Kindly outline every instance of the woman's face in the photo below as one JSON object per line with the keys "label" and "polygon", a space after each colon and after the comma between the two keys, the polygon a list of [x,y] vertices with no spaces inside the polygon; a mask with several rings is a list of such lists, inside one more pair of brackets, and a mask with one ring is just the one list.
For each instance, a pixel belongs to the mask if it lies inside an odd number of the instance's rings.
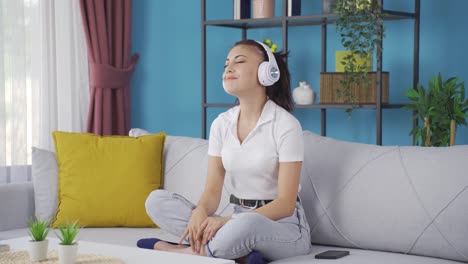
{"label": "woman's face", "polygon": [[223,87],[227,93],[237,97],[240,95],[249,94],[257,89],[261,89],[262,87],[258,80],[257,73],[259,64],[263,61],[261,52],[256,47],[247,45],[237,45],[231,49],[225,62],[225,67],[223,75]]}

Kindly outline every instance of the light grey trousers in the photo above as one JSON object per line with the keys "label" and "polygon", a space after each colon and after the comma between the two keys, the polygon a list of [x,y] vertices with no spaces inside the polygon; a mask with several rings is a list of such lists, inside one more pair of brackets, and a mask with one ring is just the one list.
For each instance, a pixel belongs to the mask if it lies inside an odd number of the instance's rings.
{"label": "light grey trousers", "polygon": [[[310,228],[305,216],[303,207],[300,202],[296,202],[296,207],[294,212],[291,216],[275,221],[257,213],[238,205],[234,205],[234,211],[235,217],[230,220],[218,230],[214,237],[209,241],[206,247],[206,251],[209,256],[227,259],[234,259],[239,258],[248,254],[253,250],[260,251],[267,260],[272,261],[294,256],[309,254],[312,248],[310,237]],[[166,190],[155,190],[149,196],[146,201],[146,210],[151,219],[162,229],[178,237],[181,237],[186,228],[195,205],[180,195]]]}

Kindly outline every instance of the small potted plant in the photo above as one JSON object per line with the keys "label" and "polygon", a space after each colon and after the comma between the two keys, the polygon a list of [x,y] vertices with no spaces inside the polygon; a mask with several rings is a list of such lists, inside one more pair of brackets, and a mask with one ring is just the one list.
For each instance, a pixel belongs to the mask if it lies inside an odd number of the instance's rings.
{"label": "small potted plant", "polygon": [[412,101],[404,107],[415,112],[414,119],[419,119],[423,125],[415,127],[410,133],[414,138],[414,145],[431,146],[440,146],[455,145],[455,135],[456,127],[460,125],[467,125],[466,119],[468,116],[468,99],[465,99],[465,93],[464,82],[459,82],[459,78],[453,77],[444,81],[440,73],[436,76],[432,76],[427,89],[418,83],[417,89],[409,88],[404,94]]}
{"label": "small potted plant", "polygon": [[58,249],[59,257],[59,264],[70,264],[75,263],[78,248],[78,244],[75,239],[78,233],[80,228],[78,224],[78,219],[73,223],[66,222],[68,223],[64,226],[59,226],[58,228],[61,233],[56,235],[60,241]]}
{"label": "small potted plant", "polygon": [[28,227],[28,231],[30,235],[31,239],[29,242],[29,254],[32,261],[39,261],[43,260],[47,258],[48,246],[48,242],[47,238],[49,230],[49,224],[47,220],[41,220],[36,216],[34,219],[29,221]]}

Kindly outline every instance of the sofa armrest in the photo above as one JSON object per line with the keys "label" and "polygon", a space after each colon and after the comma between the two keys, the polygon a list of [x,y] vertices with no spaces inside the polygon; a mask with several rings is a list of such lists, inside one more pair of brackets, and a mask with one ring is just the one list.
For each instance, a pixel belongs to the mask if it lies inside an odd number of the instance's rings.
{"label": "sofa armrest", "polygon": [[34,207],[34,191],[32,183],[14,183],[10,184],[0,184],[0,231],[3,231],[27,227],[27,223],[34,215],[35,208]]}

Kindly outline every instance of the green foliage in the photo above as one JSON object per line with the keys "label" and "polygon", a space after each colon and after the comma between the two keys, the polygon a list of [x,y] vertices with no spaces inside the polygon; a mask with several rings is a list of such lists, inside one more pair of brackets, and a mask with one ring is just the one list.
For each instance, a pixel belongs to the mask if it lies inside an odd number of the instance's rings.
{"label": "green foliage", "polygon": [[69,223],[69,222],[64,226],[59,226],[58,228],[61,234],[57,234],[57,236],[61,242],[60,244],[63,245],[72,245],[76,243],[75,239],[77,234],[78,234],[80,227],[78,224],[78,220],[77,220],[73,223]]}
{"label": "green foliage", "polygon": [[418,84],[417,89],[409,88],[404,94],[410,99],[411,103],[404,106],[404,108],[415,111],[414,119],[419,119],[421,124],[411,130],[410,135],[414,136],[414,145],[423,145],[426,140],[426,135],[424,125],[424,118],[429,118],[430,122],[430,146],[447,146],[450,138],[450,120],[455,120],[456,126],[461,125],[467,125],[466,121],[468,109],[468,99],[465,99],[465,91],[464,82],[459,82],[459,77],[452,77],[444,81],[440,73],[436,76],[432,76],[428,84],[428,89],[425,89],[422,85]]}
{"label": "green foliage", "polygon": [[48,235],[49,229],[49,224],[47,220],[41,220],[36,216],[34,219],[29,221],[28,226],[28,231],[33,241],[42,241],[46,239]]}
{"label": "green foliage", "polygon": [[[342,46],[352,53],[344,57],[342,62],[345,75],[341,83],[342,87],[337,89],[338,96],[342,96],[345,102],[357,107],[357,101],[356,96],[350,91],[353,83],[365,89],[370,85],[367,75],[369,65],[361,64],[357,62],[356,58],[366,59],[375,52],[379,55],[382,51],[382,47],[381,43],[384,36],[383,17],[381,4],[376,0],[337,0],[333,8],[337,13],[339,17],[336,23],[336,30],[340,33]],[[377,64],[381,58],[377,56]]]}

